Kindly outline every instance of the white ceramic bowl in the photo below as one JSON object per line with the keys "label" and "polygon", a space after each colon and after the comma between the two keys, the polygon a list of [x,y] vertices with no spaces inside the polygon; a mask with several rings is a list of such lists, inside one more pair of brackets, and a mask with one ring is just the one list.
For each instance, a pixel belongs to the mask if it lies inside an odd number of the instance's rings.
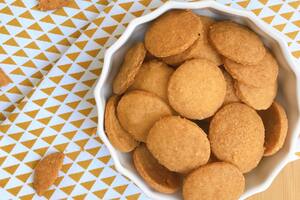
{"label": "white ceramic bowl", "polygon": [[266,46],[269,47],[277,59],[280,66],[279,79],[278,101],[281,102],[286,109],[289,121],[289,132],[284,147],[274,156],[268,158],[264,158],[257,168],[246,175],[246,190],[240,199],[244,199],[256,193],[266,190],[277,175],[288,162],[290,157],[294,152],[297,137],[300,132],[299,125],[299,117],[300,105],[299,101],[300,97],[299,90],[300,84],[299,80],[300,68],[296,67],[289,52],[286,44],[278,33],[259,20],[255,15],[249,12],[234,9],[217,3],[213,1],[203,1],[190,3],[170,1],[165,4],[153,12],[141,17],[134,19],[120,38],[106,51],[102,73],[94,92],[98,108],[98,132],[101,138],[109,150],[113,159],[117,170],[130,179],[151,199],[180,199],[180,194],[166,195],[153,190],[142,180],[133,167],[130,153],[121,153],[112,146],[107,137],[104,131],[104,122],[103,124],[105,106],[107,99],[112,95],[112,81],[116,74],[123,60],[124,54],[136,41],[142,41],[149,22],[171,9],[192,9],[195,13],[211,17],[220,20],[231,20],[249,27],[260,35]]}

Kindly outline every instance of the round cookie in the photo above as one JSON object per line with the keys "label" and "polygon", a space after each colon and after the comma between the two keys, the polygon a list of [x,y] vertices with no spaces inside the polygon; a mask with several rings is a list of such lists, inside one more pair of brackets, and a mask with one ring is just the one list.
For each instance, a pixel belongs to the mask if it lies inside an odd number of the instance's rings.
{"label": "round cookie", "polygon": [[184,200],[198,200],[202,199],[209,200],[237,200],[243,194],[245,187],[245,179],[242,173],[234,166],[228,163],[224,162],[214,162],[201,167],[194,171],[185,178],[183,185],[183,196]]}
{"label": "round cookie", "polygon": [[166,63],[175,66],[177,66],[181,64],[185,61],[194,58],[201,58],[209,60],[216,63],[217,65],[221,65],[222,61],[220,56],[218,52],[212,47],[208,40],[208,36],[209,28],[215,21],[214,20],[207,17],[201,16],[199,16],[201,20],[203,27],[203,38],[201,37],[195,41],[193,45],[183,52],[179,54],[176,55],[163,58],[161,59]]}
{"label": "round cookie", "polygon": [[129,86],[133,83],[134,79],[140,68],[144,59],[146,54],[146,50],[143,43],[140,42],[131,47],[125,56],[124,61],[120,69],[113,82],[113,91],[115,94],[119,94],[119,95],[125,92]]}
{"label": "round cookie", "polygon": [[134,82],[130,88],[130,90],[139,89],[137,90],[142,90],[154,93],[155,94],[160,97],[167,102],[168,102],[167,93],[167,88],[169,79],[171,75],[174,71],[174,69],[173,69],[164,63],[156,60],[151,60],[153,61],[146,62],[144,63],[136,76]]}
{"label": "round cookie", "polygon": [[117,149],[122,152],[129,152],[133,150],[138,144],[138,142],[127,132],[122,128],[116,115],[116,109],[119,98],[118,96],[114,95],[109,98],[109,99],[106,105],[105,110],[105,116],[104,121],[105,131],[112,145]]}
{"label": "round cookie", "polygon": [[235,92],[234,83],[232,77],[224,70],[222,70],[226,83],[227,87],[226,88],[226,93],[225,98],[223,104],[224,105],[225,105],[236,102],[240,102],[240,99],[236,96]]}
{"label": "round cookie", "polygon": [[176,69],[176,70],[172,75],[169,81],[168,88],[168,96],[169,102],[173,109],[179,113],[183,116],[192,119],[202,119],[207,118],[213,115],[223,103],[226,91],[226,83],[223,75],[221,71],[216,64],[210,61],[203,59],[193,59],[186,62]]}
{"label": "round cookie", "polygon": [[263,110],[268,109],[271,105],[277,93],[277,82],[273,83],[275,84],[268,85],[264,87],[254,87],[243,84],[243,83],[236,82],[235,81],[234,86],[236,90],[236,94],[242,102],[243,102],[257,110]]}
{"label": "round cookie", "polygon": [[158,163],[158,162],[152,155],[144,144],[142,144],[134,150],[133,155],[133,162],[135,167],[137,171],[140,175],[147,183],[147,184],[155,190],[164,193],[170,194],[176,192],[179,188],[181,184],[181,179],[179,175],[174,172],[169,171],[168,169]]}
{"label": "round cookie", "polygon": [[226,69],[233,77],[233,78],[242,83],[250,86],[257,87],[264,87],[267,85],[273,84],[276,82],[278,74],[278,65],[275,59],[268,51],[262,61],[255,65],[243,65],[235,62],[229,59],[224,59],[224,65]]}
{"label": "round cookie", "polygon": [[162,117],[172,115],[172,109],[160,98],[154,94],[148,92],[136,90],[128,93],[123,96],[119,102],[117,109],[117,115],[121,125],[127,131],[138,141],[145,142],[149,131],[153,124]]}
{"label": "round cookie", "polygon": [[182,52],[188,48],[201,36],[203,31],[202,26],[201,20],[195,14],[190,11],[186,10],[174,10],[166,13],[161,16],[152,23],[147,31],[145,35],[145,45],[147,50],[153,55],[157,57],[165,57],[174,55],[178,54]]}
{"label": "round cookie", "polygon": [[239,168],[241,172],[246,173],[250,171],[256,167],[260,161],[263,155],[264,149],[264,126],[262,121],[260,117],[255,110],[244,104],[240,103],[233,103],[225,106],[218,111],[213,118],[210,124],[209,138],[211,145],[211,149],[214,154],[219,160],[226,161],[233,164]]}
{"label": "round cookie", "polygon": [[270,156],[275,154],[276,153],[283,147],[287,133],[288,129],[288,122],[287,117],[285,111],[281,105],[277,102],[273,102],[273,104],[267,110],[261,111],[258,112],[262,119],[265,127],[265,147],[264,156]]}
{"label": "round cookie", "polygon": [[210,156],[210,145],[206,135],[204,131],[194,123],[192,121],[182,118],[178,116],[170,116],[162,118],[153,125],[149,132],[146,143],[149,150],[152,154],[158,161],[161,164],[170,170],[176,172],[185,173],[202,165],[207,163]]}
{"label": "round cookie", "polygon": [[258,63],[262,60],[265,55],[266,51],[264,46],[261,40],[258,35],[246,27],[230,21],[222,21],[214,24],[210,27],[209,38],[213,45],[217,50],[221,54],[227,58],[239,63],[246,65],[254,65]]}

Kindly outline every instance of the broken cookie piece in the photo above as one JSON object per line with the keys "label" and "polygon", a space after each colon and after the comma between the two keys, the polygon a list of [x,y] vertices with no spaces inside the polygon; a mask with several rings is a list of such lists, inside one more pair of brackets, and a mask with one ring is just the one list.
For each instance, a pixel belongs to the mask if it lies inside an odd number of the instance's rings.
{"label": "broken cookie piece", "polygon": [[33,186],[39,196],[43,195],[50,187],[55,181],[58,176],[58,175],[63,163],[64,155],[63,153],[57,152],[58,153],[53,153],[45,157],[41,160],[39,162],[35,168],[35,172],[34,177]]}

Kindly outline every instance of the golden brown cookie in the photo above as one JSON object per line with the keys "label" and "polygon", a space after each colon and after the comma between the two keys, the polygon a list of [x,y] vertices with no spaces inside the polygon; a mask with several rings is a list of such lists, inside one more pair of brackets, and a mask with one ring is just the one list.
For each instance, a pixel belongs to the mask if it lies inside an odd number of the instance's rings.
{"label": "golden brown cookie", "polygon": [[143,64],[134,81],[134,82],[130,88],[130,90],[136,90],[134,89],[142,90],[154,93],[155,94],[160,97],[167,102],[168,102],[167,93],[167,88],[169,79],[171,75],[174,71],[174,69],[173,69],[161,61],[153,60],[148,62],[143,63]]}
{"label": "golden brown cookie", "polygon": [[133,162],[135,167],[137,171],[140,175],[147,183],[147,184],[155,190],[160,192],[169,194],[172,193],[176,192],[179,188],[181,184],[181,180],[180,175],[174,172],[169,171],[168,169],[158,163],[158,162],[152,155],[144,144],[142,144],[136,148],[133,153]]}
{"label": "golden brown cookie", "polygon": [[161,16],[152,23],[147,31],[145,35],[145,45],[148,51],[153,55],[157,57],[165,57],[174,55],[178,54],[182,52],[191,46],[196,40],[200,36],[202,36],[202,24],[200,19],[195,14],[190,11],[186,10],[174,10],[166,13]]}
{"label": "golden brown cookie", "polygon": [[52,10],[58,9],[68,5],[70,1],[68,0],[39,0],[39,6],[38,4],[39,9],[43,11]]}
{"label": "golden brown cookie", "polygon": [[226,93],[225,98],[223,104],[224,105],[225,105],[236,102],[240,102],[240,100],[237,96],[235,92],[234,83],[234,82],[230,74],[229,74],[224,70],[222,70],[226,83],[227,87],[226,88]]}
{"label": "golden brown cookie", "polygon": [[136,90],[128,93],[123,96],[119,102],[117,109],[117,115],[121,125],[128,132],[138,141],[145,142],[148,132],[155,122],[161,118],[165,116],[172,115],[172,111],[170,107],[160,98],[156,95],[145,91]]}
{"label": "golden brown cookie", "polygon": [[238,63],[246,65],[254,65],[258,63],[262,60],[265,55],[266,51],[264,46],[261,40],[258,35],[246,27],[236,23],[229,21],[221,21],[212,25],[210,29],[209,36],[210,40],[219,53],[228,58]]}
{"label": "golden brown cookie", "polygon": [[237,81],[250,86],[257,87],[264,87],[268,85],[274,84],[276,82],[278,74],[278,65],[274,57],[268,51],[262,61],[255,65],[243,65],[235,62],[229,59],[224,59],[224,65],[226,69],[231,75],[233,78],[237,80]]}
{"label": "golden brown cookie", "polygon": [[5,86],[12,82],[10,79],[0,67],[0,86]]}
{"label": "golden brown cookie", "polygon": [[112,145],[117,149],[122,152],[129,152],[133,150],[138,144],[138,142],[127,132],[122,128],[116,115],[116,108],[118,103],[119,97],[116,95],[112,95],[109,99],[106,105],[105,110],[105,117],[104,119],[105,131]]}
{"label": "golden brown cookie", "polygon": [[214,162],[201,167],[189,174],[185,179],[183,185],[183,196],[184,200],[201,200],[199,199],[208,200],[237,200],[243,194],[245,187],[245,179],[243,175],[235,166],[225,162]]}
{"label": "golden brown cookie", "polygon": [[140,42],[131,47],[125,56],[124,61],[120,69],[113,82],[113,92],[120,95],[126,91],[128,87],[130,87],[134,81],[135,77],[139,70],[142,64],[146,54],[146,51],[143,43]]}
{"label": "golden brown cookie", "polygon": [[193,59],[186,62],[176,69],[176,70],[172,75],[169,81],[168,88],[168,96],[169,102],[173,109],[179,113],[183,116],[192,119],[198,119],[200,120],[212,116],[223,103],[226,91],[226,83],[223,75],[221,71],[216,64],[210,61],[202,59]]}
{"label": "golden brown cookie", "polygon": [[194,123],[192,121],[182,118],[178,116],[170,116],[162,118],[153,125],[149,132],[146,143],[149,150],[152,154],[158,161],[161,164],[170,170],[176,172],[185,173],[191,170],[196,168],[201,165],[206,164],[210,156],[210,145],[206,135],[204,131]]}
{"label": "golden brown cookie", "polygon": [[41,160],[39,162],[35,168],[34,172],[34,177],[33,186],[36,191],[38,195],[43,195],[55,181],[58,176],[60,170],[62,166],[64,157],[64,155],[65,154],[57,152],[59,153],[55,153],[48,155]]}
{"label": "golden brown cookie", "polygon": [[236,82],[235,81],[234,86],[236,90],[236,94],[242,102],[243,102],[257,110],[264,110],[270,107],[277,93],[277,82],[274,82],[276,83],[269,85],[264,86],[266,87],[254,87],[243,84],[243,83]]}
{"label": "golden brown cookie", "polygon": [[175,66],[177,66],[181,64],[185,61],[194,58],[201,58],[209,60],[216,63],[217,65],[221,65],[222,61],[220,56],[218,52],[212,47],[208,40],[208,36],[209,28],[215,21],[214,20],[207,17],[201,16],[199,16],[201,20],[203,27],[203,37],[198,38],[194,43],[193,45],[183,52],[179,54],[163,58],[161,59],[168,64]]}
{"label": "golden brown cookie", "polygon": [[213,118],[210,124],[209,138],[211,145],[211,149],[214,154],[219,160],[226,161],[235,165],[244,173],[248,172],[255,168],[258,164],[263,156],[264,148],[264,126],[262,121],[260,117],[255,110],[244,104],[240,103],[233,103],[225,106],[218,111]]}
{"label": "golden brown cookie", "polygon": [[258,112],[262,119],[265,127],[265,147],[264,156],[270,156],[275,154],[276,153],[283,147],[287,133],[288,129],[288,122],[287,117],[285,111],[281,105],[277,102],[273,102],[273,104],[267,110],[261,111]]}

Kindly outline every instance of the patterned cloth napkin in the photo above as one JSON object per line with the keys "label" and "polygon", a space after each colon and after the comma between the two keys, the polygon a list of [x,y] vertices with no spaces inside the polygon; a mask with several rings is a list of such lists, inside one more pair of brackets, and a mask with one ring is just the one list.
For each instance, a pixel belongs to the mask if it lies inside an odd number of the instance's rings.
{"label": "patterned cloth napkin", "polygon": [[[97,119],[97,111],[93,94],[93,89],[100,74],[105,50],[119,38],[131,20],[145,14],[162,5],[163,1],[157,0],[142,0],[138,1],[128,0],[73,0],[67,7],[55,11],[45,12],[38,11],[36,0],[0,0],[0,66],[12,80],[12,84],[2,88],[0,92],[0,189],[1,199],[130,199],[148,199],[139,189],[129,180],[116,171],[108,151],[96,133]],[[222,4],[240,9],[251,11],[281,34],[285,39],[296,61],[300,61],[300,0],[294,0],[250,0],[217,0]],[[63,167],[55,184],[47,191],[43,197],[38,197],[32,187],[32,171],[38,160],[46,154],[58,151],[66,153]],[[296,155],[290,159],[297,159]]]}

